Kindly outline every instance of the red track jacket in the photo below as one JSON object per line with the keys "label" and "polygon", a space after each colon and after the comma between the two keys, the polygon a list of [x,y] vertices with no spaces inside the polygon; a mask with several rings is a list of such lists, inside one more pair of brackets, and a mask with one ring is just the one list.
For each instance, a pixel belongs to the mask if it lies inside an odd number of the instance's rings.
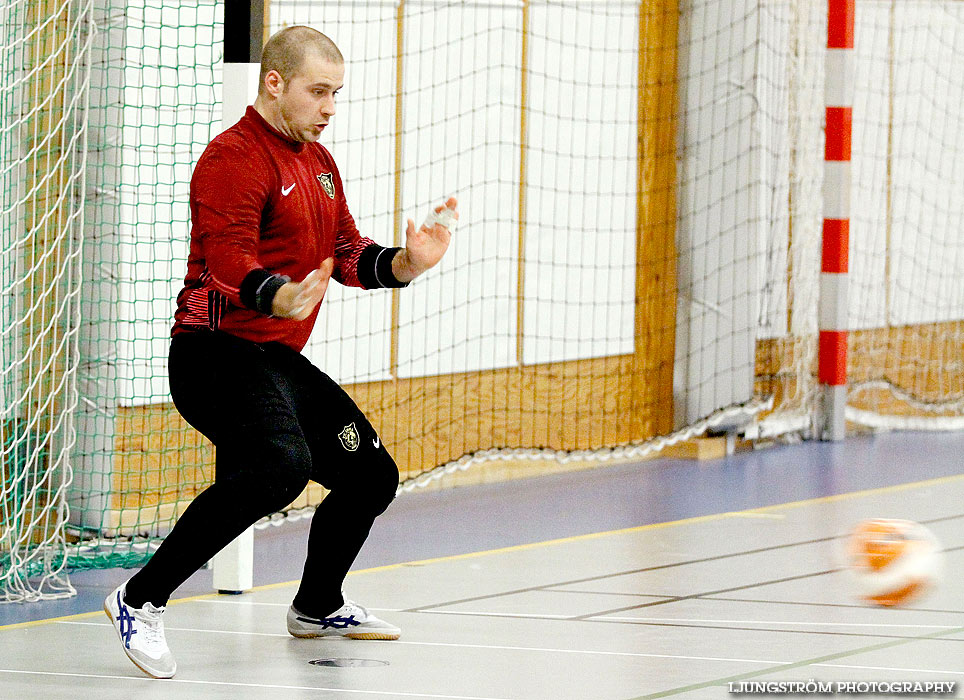
{"label": "red track jacket", "polygon": [[[294,143],[269,125],[250,105],[240,121],[208,144],[195,169],[190,187],[191,237],[185,286],[178,295],[173,334],[200,329],[220,330],[255,342],[281,342],[300,352],[306,343],[317,318],[317,308],[304,322],[270,316],[270,298],[287,278],[298,282],[330,256],[335,258],[333,278],[344,285],[367,288],[404,286],[391,275],[391,260],[398,248],[386,248],[360,236],[346,202],[339,173],[331,154],[318,143]],[[266,287],[271,289],[270,295],[261,294]]]}

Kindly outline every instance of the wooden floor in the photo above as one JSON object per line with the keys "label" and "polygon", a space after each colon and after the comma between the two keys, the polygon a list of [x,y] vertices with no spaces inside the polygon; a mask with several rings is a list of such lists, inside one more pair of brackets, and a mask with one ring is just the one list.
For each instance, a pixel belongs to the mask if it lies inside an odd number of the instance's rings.
{"label": "wooden floor", "polygon": [[[402,628],[399,641],[298,640],[287,635],[283,620],[297,583],[268,584],[241,596],[200,595],[175,600],[166,612],[167,637],[179,666],[176,678],[160,682],[143,676],[125,657],[102,611],[0,627],[0,695],[4,698],[252,698],[446,698],[456,700],[622,700],[676,696],[684,698],[729,698],[729,689],[749,681],[964,681],[964,474],[947,476],[739,511],[728,512],[351,572],[345,587],[349,595]],[[926,523],[943,544],[944,582],[933,594],[908,609],[881,609],[861,606],[839,557],[842,538],[858,520],[868,517],[903,517]]]}

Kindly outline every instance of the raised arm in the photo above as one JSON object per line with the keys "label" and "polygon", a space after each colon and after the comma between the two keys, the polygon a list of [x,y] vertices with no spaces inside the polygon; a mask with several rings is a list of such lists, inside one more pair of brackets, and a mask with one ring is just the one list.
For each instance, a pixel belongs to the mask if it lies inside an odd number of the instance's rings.
{"label": "raised arm", "polygon": [[407,283],[437,264],[447,250],[451,240],[451,232],[458,217],[457,200],[451,196],[444,204],[436,207],[417,231],[413,220],[409,219],[407,223],[405,247],[398,251],[392,261],[392,272],[400,282]]}

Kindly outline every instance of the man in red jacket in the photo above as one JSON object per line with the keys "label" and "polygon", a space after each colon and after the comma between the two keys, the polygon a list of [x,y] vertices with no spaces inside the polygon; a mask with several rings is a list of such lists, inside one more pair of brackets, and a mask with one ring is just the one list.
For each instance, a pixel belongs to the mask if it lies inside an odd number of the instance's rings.
{"label": "man in red jacket", "polygon": [[339,636],[366,639],[397,639],[401,631],[343,596],[342,584],[374,521],[395,498],[399,470],[368,420],[344,391],[302,355],[331,276],[342,284],[364,288],[402,287],[437,263],[448,248],[457,205],[454,197],[436,208],[418,230],[409,219],[404,248],[386,248],[360,235],[348,209],[339,172],[330,153],[317,142],[335,112],[335,96],[343,84],[345,69],[341,52],[327,36],[307,27],[289,27],[273,36],[264,47],[258,98],[238,123],[214,139],[198,161],[191,183],[191,242],[184,288],[178,296],[169,362],[172,399],[183,417],[217,446],[215,482],[195,498],[148,563],[104,602],[128,657],[149,676],[171,678],[177,667],[165,639],[161,615],[172,591],[259,518],[286,507],[312,479],[330,490],[312,518],[303,578],[286,620],[289,632],[296,637]]}

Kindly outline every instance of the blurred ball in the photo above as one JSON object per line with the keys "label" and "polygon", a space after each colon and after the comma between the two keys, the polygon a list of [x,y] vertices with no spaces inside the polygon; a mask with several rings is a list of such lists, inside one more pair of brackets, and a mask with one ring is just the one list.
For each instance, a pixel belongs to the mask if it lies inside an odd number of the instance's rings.
{"label": "blurred ball", "polygon": [[849,537],[846,551],[849,568],[855,580],[859,596],[866,602],[887,607],[901,606],[919,597],[937,584],[941,566],[939,542],[930,530],[917,522],[895,519],[871,519],[860,522]]}

